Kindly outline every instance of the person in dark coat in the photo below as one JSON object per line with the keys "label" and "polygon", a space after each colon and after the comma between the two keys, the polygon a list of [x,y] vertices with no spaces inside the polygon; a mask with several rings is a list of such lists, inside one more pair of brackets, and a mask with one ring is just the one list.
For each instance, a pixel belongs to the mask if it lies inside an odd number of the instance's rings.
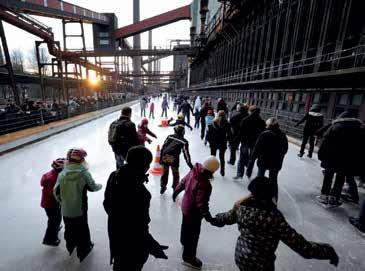
{"label": "person in dark coat", "polygon": [[232,113],[230,119],[231,128],[232,134],[232,141],[230,147],[230,158],[228,162],[229,164],[234,165],[236,160],[236,153],[240,143],[239,140],[239,136],[240,124],[243,119],[248,116],[248,107],[247,105],[237,104],[235,108],[236,108]]}
{"label": "person in dark coat", "polygon": [[233,178],[236,179],[243,178],[245,170],[245,167],[247,167],[253,150],[258,137],[265,130],[266,126],[265,122],[260,116],[260,109],[254,105],[249,108],[249,115],[241,121],[240,126],[239,134],[239,138],[241,145],[240,150],[240,154],[237,167],[237,175]]}
{"label": "person in dark coat", "polygon": [[222,111],[223,111],[227,114],[228,114],[228,110],[229,112],[226,102],[222,99],[224,98],[219,98],[217,104],[217,112]]}
{"label": "person in dark coat", "polygon": [[[321,162],[321,167],[325,169],[324,174],[324,178],[320,196],[315,197],[317,201],[327,207],[337,207],[342,204],[340,200],[342,190],[346,176],[364,176],[364,164],[362,158],[365,152],[365,130],[364,125],[361,120],[356,118],[352,112],[347,111],[343,113],[336,119],[325,133],[318,152],[318,157]],[[332,186],[333,178],[336,173],[335,184]]]}
{"label": "person in dark coat", "polygon": [[184,264],[193,268],[200,269],[202,265],[201,260],[196,257],[198,242],[200,233],[201,223],[203,218],[209,222],[211,218],[211,215],[209,209],[209,202],[212,189],[211,180],[215,172],[219,167],[219,161],[213,156],[207,159],[203,164],[197,163],[195,165],[188,174],[184,177],[176,188],[173,194],[173,201],[175,202],[177,195],[183,191],[185,191],[181,204],[181,208],[183,215],[181,230],[180,242],[184,246],[183,255]]}
{"label": "person in dark coat", "polygon": [[308,241],[291,227],[281,212],[271,200],[275,193],[275,185],[265,177],[257,177],[251,181],[248,187],[251,195],[235,203],[234,208],[225,213],[218,214],[210,220],[212,225],[220,227],[227,225],[237,224],[240,234],[237,240],[235,255],[235,261],[240,271],[245,271],[249,270],[256,271],[274,271],[276,257],[275,253],[281,240],[284,243],[294,251],[306,259],[310,259],[329,260],[331,265],[338,266],[339,259],[334,248],[328,244]]}
{"label": "person in dark coat", "polygon": [[231,131],[231,127],[229,123],[226,118],[226,113],[222,109],[218,114],[217,118],[213,121],[212,125],[209,125],[206,137],[209,143],[212,156],[216,156],[218,150],[219,150],[220,168],[220,172],[221,176],[225,176],[225,154],[227,147],[227,143],[231,141],[232,137]]}
{"label": "person in dark coat", "polygon": [[185,98],[182,103],[179,109],[178,113],[183,113],[183,114],[186,119],[187,124],[191,125],[190,124],[190,111],[193,115],[194,113],[193,109],[192,107],[188,101],[187,98]]}
{"label": "person in dark coat", "polygon": [[277,119],[273,118],[269,118],[266,123],[267,127],[267,130],[261,133],[257,141],[252,154],[246,174],[250,178],[252,174],[252,169],[257,158],[258,176],[260,177],[264,177],[266,171],[269,171],[269,179],[274,185],[275,198],[277,202],[278,196],[278,184],[277,180],[279,171],[281,170],[284,158],[288,150],[288,141],[287,137],[284,132],[281,131]]}
{"label": "person in dark coat", "polygon": [[316,131],[322,127],[324,122],[324,118],[322,114],[320,113],[321,107],[318,105],[313,105],[308,113],[299,121],[295,124],[295,127],[298,127],[301,123],[305,122],[303,133],[303,138],[300,151],[298,155],[301,158],[304,154],[305,148],[308,141],[309,139],[309,145],[310,145],[307,157],[311,158],[314,150],[315,142],[315,135]]}
{"label": "person in dark coat", "polygon": [[213,112],[213,109],[210,103],[206,101],[201,109],[200,113],[201,127],[201,138],[203,141],[205,137],[206,127],[206,122],[205,118],[207,115],[209,110],[212,110]]}
{"label": "person in dark coat", "polygon": [[364,233],[365,233],[365,201],[364,199],[360,210],[359,215],[358,217],[350,217],[349,220],[350,223],[361,232]]}
{"label": "person in dark coat", "polygon": [[145,186],[148,181],[148,175],[146,175],[152,160],[152,155],[150,151],[143,146],[137,146],[132,148],[128,151],[127,158],[127,163],[118,170],[111,173],[107,183],[103,204],[108,217],[108,231],[110,247],[110,259],[114,271],[130,270],[137,271],[142,269],[149,256],[152,255],[156,258],[168,259],[164,252],[168,247],[160,245],[152,236],[149,231],[149,224],[151,220],[149,214],[151,195]]}
{"label": "person in dark coat", "polygon": [[175,189],[179,182],[179,175],[180,155],[182,151],[187,165],[191,168],[193,167],[189,151],[189,142],[184,138],[185,133],[185,129],[183,125],[178,125],[174,127],[175,133],[167,137],[162,147],[161,152],[161,158],[160,163],[163,167],[163,173],[161,177],[160,182],[161,187],[160,194],[164,194],[167,188],[169,172],[169,168],[171,167],[173,177],[173,181],[172,188]]}

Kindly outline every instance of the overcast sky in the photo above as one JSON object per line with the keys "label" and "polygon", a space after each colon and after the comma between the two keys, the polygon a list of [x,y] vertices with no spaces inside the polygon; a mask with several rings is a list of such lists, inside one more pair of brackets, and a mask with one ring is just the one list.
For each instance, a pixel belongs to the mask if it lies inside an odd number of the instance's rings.
{"label": "overcast sky", "polygon": [[[87,8],[96,12],[100,12],[115,13],[118,18],[118,27],[120,27],[133,23],[133,0],[68,0],[68,2]],[[153,30],[153,42],[155,46],[162,47],[168,46],[171,39],[190,39],[190,21],[181,21],[170,25]],[[140,16],[141,20],[148,18],[173,9],[192,3],[191,0],[140,0]],[[8,43],[10,49],[20,49],[25,53],[29,53],[34,47],[34,42],[38,38],[32,35],[5,23],[5,27]],[[62,25],[61,20],[38,17],[36,18],[53,29],[56,40],[62,41]],[[92,48],[92,30],[91,25],[86,24],[85,28],[88,48]],[[171,57],[163,59],[161,70],[167,71],[172,69],[172,62]],[[141,34],[142,40],[142,47],[147,47],[148,37],[147,33]]]}

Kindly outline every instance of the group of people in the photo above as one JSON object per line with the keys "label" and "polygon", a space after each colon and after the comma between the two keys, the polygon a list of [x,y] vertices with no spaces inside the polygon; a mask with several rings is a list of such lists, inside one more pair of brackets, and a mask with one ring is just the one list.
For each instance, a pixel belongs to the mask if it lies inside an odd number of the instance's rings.
{"label": "group of people", "polygon": [[[326,259],[337,266],[339,259],[332,246],[308,241],[288,224],[278,208],[278,175],[288,148],[288,141],[276,118],[270,118],[266,121],[260,118],[260,108],[237,102],[230,111],[223,99],[219,99],[215,112],[210,99],[195,98],[194,106],[190,106],[198,124],[193,126],[201,129],[201,139],[208,143],[212,154],[202,163],[193,163],[189,151],[189,143],[185,136],[185,126],[189,127],[189,121],[181,111],[175,123],[170,122],[175,132],[166,138],[161,150],[161,164],[164,170],[160,180],[160,193],[164,194],[167,188],[169,171],[171,167],[173,178],[173,201],[185,190],[181,203],[182,217],[180,240],[183,250],[183,264],[200,270],[203,263],[196,255],[202,219],[216,227],[237,224],[240,232],[236,247],[235,260],[239,270],[274,270],[275,254],[279,241],[282,241],[297,253],[306,258]],[[157,137],[148,129],[148,120],[144,117],[138,127],[131,121],[132,110],[128,107],[124,107],[120,118],[110,125],[108,139],[115,155],[117,170],[112,172],[108,180],[104,198],[104,208],[108,216],[108,231],[111,257],[110,262],[113,266],[113,270],[141,270],[150,255],[163,259],[168,259],[164,251],[169,248],[158,243],[149,232],[150,215],[149,210],[151,195],[145,185],[148,181],[148,170],[152,161],[152,154],[144,145],[145,141],[151,141],[147,136]],[[86,191],[98,191],[102,187],[94,182],[85,163],[86,152],[81,149],[71,149],[67,155],[67,159],[58,159],[52,164],[53,170],[42,177],[43,195],[51,204],[47,204],[42,199],[42,205],[46,210],[49,220],[43,243],[47,245],[59,245],[58,233],[61,221],[60,202],[64,221],[66,246],[70,253],[77,247],[77,254],[81,262],[93,248],[87,223],[87,202]],[[222,176],[226,175],[224,154],[229,145],[231,151],[229,163],[233,165],[236,161],[236,153],[239,148],[239,155],[236,179],[242,178],[245,172],[250,178],[257,159],[258,175],[250,181],[248,188],[250,195],[236,202],[230,211],[212,216],[209,209],[210,196],[213,188],[211,181],[218,168]],[[333,161],[334,152],[330,153],[333,147],[344,134],[339,127],[339,123],[349,128],[348,132],[363,132],[363,125],[357,120],[342,117],[329,125],[324,133],[319,158],[325,161],[325,179],[336,174],[336,183],[343,185],[343,179],[358,176],[363,176],[361,170],[342,173],[337,161]],[[182,151],[190,170],[181,180],[179,172],[180,155]],[[365,227],[365,205],[360,216],[349,221],[358,228]],[[310,122],[311,117],[307,116],[302,121]],[[313,150],[311,146],[308,156],[312,156]],[[265,171],[269,171],[269,178],[265,177]],[[164,97],[162,102],[166,101],[168,108],[168,99]],[[304,149],[299,152],[301,158],[304,153]],[[219,150],[219,161],[215,156]],[[340,151],[346,152],[344,145]]]}

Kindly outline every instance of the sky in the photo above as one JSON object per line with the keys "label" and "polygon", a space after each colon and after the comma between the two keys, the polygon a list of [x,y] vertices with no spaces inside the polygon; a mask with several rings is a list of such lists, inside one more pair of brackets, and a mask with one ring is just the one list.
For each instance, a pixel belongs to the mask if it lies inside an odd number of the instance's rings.
{"label": "sky", "polygon": [[[118,18],[118,27],[120,27],[133,23],[133,0],[68,0],[66,1],[97,12],[115,13]],[[153,30],[153,45],[159,47],[167,47],[172,39],[190,39],[190,21],[181,21],[170,25]],[[191,3],[191,0],[140,0],[140,19],[142,20],[159,14]],[[10,50],[19,49],[25,54],[29,54],[34,48],[35,42],[38,38],[15,27],[8,24],[4,23],[8,44]],[[62,39],[62,24],[61,20],[41,17],[36,17],[37,20],[52,28],[55,35],[55,39],[61,41]],[[89,24],[85,24],[86,40],[86,46],[91,49],[93,45],[92,34],[92,26]],[[161,71],[172,71],[172,57],[162,59],[161,66]],[[142,48],[146,48],[148,44],[148,34],[144,32],[141,36]],[[76,46],[81,46],[81,41]],[[132,39],[130,41],[132,45]]]}

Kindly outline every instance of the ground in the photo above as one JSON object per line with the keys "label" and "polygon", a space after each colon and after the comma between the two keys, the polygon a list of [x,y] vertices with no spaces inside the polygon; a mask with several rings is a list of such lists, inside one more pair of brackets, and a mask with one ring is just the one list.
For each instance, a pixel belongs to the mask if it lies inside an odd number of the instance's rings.
{"label": "ground", "polygon": [[[115,167],[114,156],[107,142],[108,125],[119,116],[119,112],[96,120],[0,157],[0,185],[1,189],[0,200],[1,233],[0,238],[0,271],[27,271],[70,270],[91,271],[110,270],[107,228],[107,218],[102,205],[106,180]],[[279,208],[292,226],[310,240],[329,243],[334,246],[340,257],[340,263],[337,270],[365,270],[364,251],[365,240],[348,222],[348,217],[356,215],[360,208],[348,205],[327,211],[314,203],[312,199],[319,192],[322,176],[318,161],[314,159],[299,159],[296,155],[298,147],[291,145],[284,163],[284,167],[279,176]],[[46,223],[46,216],[40,205],[41,189],[39,183],[42,174],[50,169],[51,160],[64,156],[70,147],[83,147],[88,153],[87,159],[92,174],[96,181],[104,185],[103,190],[95,193],[89,193],[89,223],[92,239],[95,243],[94,250],[81,265],[78,261],[75,254],[70,257],[65,248],[62,229],[60,236],[62,241],[59,247],[54,248],[41,245]],[[161,244],[169,245],[167,262],[150,257],[143,270],[177,270],[191,270],[181,265],[181,247],[179,241],[181,218],[179,202],[174,203],[171,198],[172,192],[170,188],[162,197],[159,193],[159,177],[151,176],[147,186],[152,195],[150,212],[152,221],[150,225],[150,231]],[[204,263],[204,270],[237,270],[234,261],[235,243],[239,233],[236,226],[229,226],[219,229],[203,222],[201,236],[199,241],[198,256]],[[213,183],[213,192],[210,204],[212,214],[229,210],[237,199],[248,194],[247,189],[248,179],[235,181],[231,178],[235,175],[236,167],[227,164],[224,179],[217,173]],[[277,252],[276,269],[282,271],[335,270],[327,261],[305,260],[281,243]],[[197,130],[191,131],[187,130],[186,136],[190,143],[191,154],[193,162],[202,162],[209,154],[209,148],[202,143]],[[159,107],[161,100],[156,102],[156,120],[150,122],[150,129],[159,136],[148,148],[155,154],[157,144],[161,145],[168,134],[172,133],[172,128],[160,128]],[[133,120],[136,124],[140,121],[139,106],[133,106]],[[180,171],[182,177],[188,172],[188,168],[182,157]],[[170,110],[169,117],[174,114]]]}

